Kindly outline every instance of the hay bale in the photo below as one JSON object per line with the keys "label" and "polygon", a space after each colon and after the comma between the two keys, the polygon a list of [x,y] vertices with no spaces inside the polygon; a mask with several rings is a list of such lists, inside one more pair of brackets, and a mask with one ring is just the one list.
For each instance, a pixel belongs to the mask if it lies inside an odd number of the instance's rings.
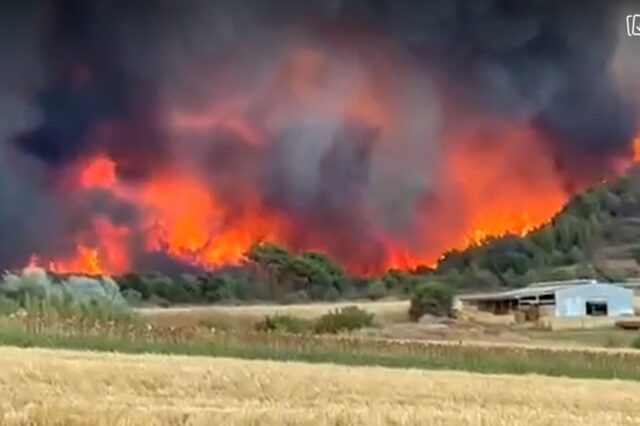
{"label": "hay bale", "polygon": [[640,318],[628,318],[630,319],[625,319],[617,320],[615,323],[616,328],[619,328],[627,330],[640,330]]}

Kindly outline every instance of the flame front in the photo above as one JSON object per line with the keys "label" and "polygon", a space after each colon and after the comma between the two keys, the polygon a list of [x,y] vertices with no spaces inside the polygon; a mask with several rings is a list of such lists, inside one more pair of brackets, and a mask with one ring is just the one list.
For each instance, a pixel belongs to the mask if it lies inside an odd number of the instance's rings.
{"label": "flame front", "polygon": [[[166,109],[163,119],[171,140],[172,160],[139,180],[122,176],[118,157],[103,153],[81,158],[70,172],[74,182],[72,192],[82,199],[99,194],[114,205],[125,206],[133,213],[124,220],[116,214],[95,213],[87,226],[74,232],[75,253],[66,257],[38,258],[55,272],[122,273],[136,268],[142,255],[157,252],[181,262],[207,269],[240,262],[248,249],[258,241],[272,241],[296,250],[318,250],[334,257],[354,273],[375,273],[389,269],[433,265],[447,250],[464,248],[490,237],[511,233],[522,235],[552,219],[571,195],[559,174],[543,136],[525,123],[495,123],[490,116],[448,121],[450,125],[432,132],[439,115],[452,116],[449,111],[432,111],[426,95],[412,92],[418,85],[402,62],[383,61],[375,71],[333,60],[321,51],[306,48],[290,50],[255,87],[235,91],[214,101],[201,102],[198,108],[186,108],[177,101]],[[446,98],[446,92],[425,89],[426,94]],[[636,139],[635,161],[640,160],[640,139]]]}

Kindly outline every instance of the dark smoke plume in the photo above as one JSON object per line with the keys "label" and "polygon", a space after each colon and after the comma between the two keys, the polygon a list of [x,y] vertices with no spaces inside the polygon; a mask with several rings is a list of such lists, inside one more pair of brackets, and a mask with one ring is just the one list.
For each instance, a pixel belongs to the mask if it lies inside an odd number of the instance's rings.
{"label": "dark smoke plume", "polygon": [[[438,192],[439,169],[448,167],[437,158],[444,137],[461,126],[481,122],[492,128],[508,122],[536,129],[568,187],[593,182],[610,172],[612,159],[628,151],[638,117],[633,101],[622,94],[610,70],[623,23],[623,1],[558,0],[328,0],[307,2],[296,0],[183,0],[62,0],[0,5],[0,54],[5,65],[0,72],[0,137],[3,143],[0,185],[0,230],[6,243],[0,249],[0,265],[13,266],[34,252],[54,256],[74,248],[70,236],[97,212],[134,227],[138,220],[135,208],[107,198],[78,200],[65,192],[62,182],[67,168],[92,155],[106,154],[116,162],[119,177],[134,182],[175,164],[196,169],[227,202],[241,211],[245,192],[258,188],[262,203],[299,221],[302,227],[319,229],[319,245],[343,259],[364,254],[374,263],[384,255],[372,230],[372,224],[413,245],[416,209],[444,196]],[[253,99],[242,116],[269,142],[257,148],[245,134],[228,128],[215,128],[186,142],[169,129],[169,110],[177,105],[184,111],[198,111],[249,92]],[[344,118],[348,89],[366,78],[381,92],[400,125],[392,134],[385,134],[375,125]],[[320,65],[309,59],[318,98],[302,109],[289,91],[291,82],[310,77],[280,72],[281,81],[269,77],[288,50],[309,47],[330,58]],[[401,82],[390,79],[385,60],[402,62]],[[331,232],[339,232],[344,238],[334,239]],[[295,237],[305,245],[305,234]]]}

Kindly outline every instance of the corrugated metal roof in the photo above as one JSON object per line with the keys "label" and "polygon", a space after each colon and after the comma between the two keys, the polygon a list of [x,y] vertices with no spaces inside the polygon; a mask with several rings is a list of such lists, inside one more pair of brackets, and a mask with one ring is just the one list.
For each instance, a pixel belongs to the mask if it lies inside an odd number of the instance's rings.
{"label": "corrugated metal roof", "polygon": [[532,283],[526,287],[534,287],[536,288],[541,287],[556,286],[560,285],[564,286],[577,285],[592,284],[596,284],[598,280],[592,279],[578,279],[574,280],[570,280],[548,281]]}
{"label": "corrugated metal roof", "polygon": [[568,288],[578,287],[584,285],[601,284],[624,288],[624,283],[599,283],[595,280],[585,280],[580,284],[576,284],[576,281],[562,281],[543,283],[546,285],[536,285],[518,289],[499,292],[463,295],[459,296],[460,301],[504,300],[509,300],[553,294],[558,291]]}
{"label": "corrugated metal roof", "polygon": [[494,300],[504,300],[517,299],[525,297],[532,297],[552,294],[559,290],[560,290],[573,285],[568,285],[552,285],[540,287],[529,287],[501,292],[461,295],[458,299],[465,301]]}

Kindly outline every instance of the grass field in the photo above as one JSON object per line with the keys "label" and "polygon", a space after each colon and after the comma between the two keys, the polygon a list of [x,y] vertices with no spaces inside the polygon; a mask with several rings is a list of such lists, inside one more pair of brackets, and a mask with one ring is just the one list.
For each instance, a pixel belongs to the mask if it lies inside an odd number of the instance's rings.
{"label": "grass field", "polygon": [[319,303],[286,305],[198,306],[163,308],[143,308],[138,310],[144,319],[156,325],[166,327],[182,327],[205,326],[223,330],[253,330],[256,323],[268,315],[285,314],[308,320],[313,320],[330,311],[342,307],[355,305],[376,315],[377,328],[365,331],[367,336],[385,338],[481,342],[525,344],[556,346],[629,347],[634,339],[640,336],[638,332],[606,327],[570,330],[540,330],[523,327],[485,323],[478,321],[455,322],[444,328],[435,328],[420,324],[409,322],[407,313],[409,306],[409,301],[392,301]]}
{"label": "grass field", "polygon": [[299,361],[358,366],[380,366],[398,368],[415,368],[437,370],[454,370],[498,374],[536,374],[580,378],[615,378],[640,381],[640,351],[636,350],[502,344],[376,339],[351,336],[330,336],[251,332],[246,333],[211,332],[207,330],[150,328],[145,325],[90,324],[73,322],[48,324],[37,319],[4,324],[0,328],[0,345],[28,348],[32,347],[100,351],[138,354],[143,353],[239,358],[248,360]]}
{"label": "grass field", "polygon": [[237,328],[250,328],[258,321],[269,315],[286,314],[309,320],[316,319],[329,311],[348,306],[357,306],[374,314],[382,321],[389,323],[408,321],[409,301],[393,301],[316,303],[283,305],[214,306],[196,306],[161,308],[142,308],[137,311],[160,325],[189,326],[206,323]]}
{"label": "grass field", "polygon": [[353,368],[325,365],[150,355],[124,355],[9,348],[0,348],[0,423],[7,426],[100,425],[253,425],[384,425],[527,425],[573,424],[607,426],[640,424],[640,383],[612,381],[564,379],[533,376],[497,376],[452,372],[434,372],[363,367]]}

